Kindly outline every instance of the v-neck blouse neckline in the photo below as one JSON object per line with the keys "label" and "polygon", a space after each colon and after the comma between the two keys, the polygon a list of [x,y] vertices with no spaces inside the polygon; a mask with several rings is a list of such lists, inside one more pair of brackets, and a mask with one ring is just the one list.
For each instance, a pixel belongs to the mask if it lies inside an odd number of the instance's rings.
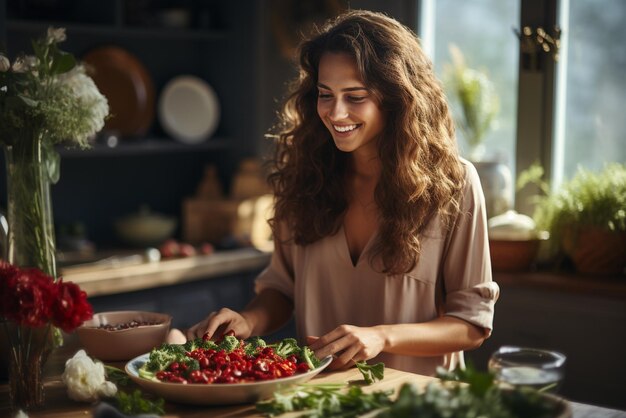
{"label": "v-neck blouse neckline", "polygon": [[369,249],[378,232],[378,229],[375,230],[369,238],[366,244],[355,262],[352,261],[352,259],[344,225],[342,223],[340,228],[336,235],[337,246],[342,258],[346,259],[350,266],[354,269],[356,269],[362,261],[365,255]]}

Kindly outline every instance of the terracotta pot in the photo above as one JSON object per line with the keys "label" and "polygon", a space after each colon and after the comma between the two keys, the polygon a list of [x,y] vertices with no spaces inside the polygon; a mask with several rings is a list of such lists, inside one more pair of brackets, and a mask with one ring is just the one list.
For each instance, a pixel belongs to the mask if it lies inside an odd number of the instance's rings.
{"label": "terracotta pot", "polygon": [[622,275],[626,273],[626,232],[616,232],[594,226],[585,226],[580,228],[575,233],[571,230],[565,232],[563,245],[566,253],[572,260],[577,271],[584,274],[597,275]]}
{"label": "terracotta pot", "polygon": [[500,240],[490,239],[489,244],[492,267],[494,271],[526,271],[530,270],[537,256],[541,240],[537,239],[521,240]]}

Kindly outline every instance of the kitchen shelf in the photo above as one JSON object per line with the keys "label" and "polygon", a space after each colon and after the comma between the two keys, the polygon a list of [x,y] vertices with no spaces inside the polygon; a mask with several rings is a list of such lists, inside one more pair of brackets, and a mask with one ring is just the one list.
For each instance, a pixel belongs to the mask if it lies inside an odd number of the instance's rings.
{"label": "kitchen shelf", "polygon": [[108,24],[77,24],[65,22],[49,22],[25,20],[7,20],[6,26],[9,31],[31,33],[29,32],[44,33],[49,26],[58,27],[64,27],[69,36],[78,35],[91,35],[124,38],[145,38],[175,40],[195,40],[208,41],[226,39],[228,35],[227,31],[211,29],[178,29],[174,28],[121,26]]}
{"label": "kitchen shelf", "polygon": [[222,138],[214,137],[200,144],[190,145],[176,142],[172,139],[166,138],[124,139],[120,140],[117,146],[112,147],[100,143],[94,144],[90,149],[68,148],[60,146],[56,149],[63,158],[111,157],[116,156],[130,156],[154,154],[175,153],[184,153],[203,152],[227,150],[233,142],[227,138]]}

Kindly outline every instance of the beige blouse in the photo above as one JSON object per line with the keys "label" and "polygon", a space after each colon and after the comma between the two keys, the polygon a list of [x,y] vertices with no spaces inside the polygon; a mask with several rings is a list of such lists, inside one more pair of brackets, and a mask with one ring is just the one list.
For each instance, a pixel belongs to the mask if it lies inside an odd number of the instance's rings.
{"label": "beige blouse", "polygon": [[[256,279],[256,293],[268,288],[277,289],[293,300],[298,338],[302,343],[307,335],[322,336],[343,323],[363,327],[386,324],[427,322],[436,318],[439,313],[454,316],[483,328],[486,336],[490,335],[493,323],[494,306],[499,294],[499,288],[492,278],[487,235],[487,225],[484,199],[476,169],[465,160],[466,180],[461,203],[462,209],[450,231],[444,230],[438,218],[433,219],[421,236],[422,253],[414,269],[407,274],[387,275],[374,271],[368,261],[367,252],[371,239],[355,266],[351,260],[343,227],[337,233],[306,246],[291,244],[277,244],[269,266]],[[370,362],[383,361],[387,367],[433,376],[438,365],[451,369],[463,361],[463,352],[434,357],[416,357],[382,353]]]}

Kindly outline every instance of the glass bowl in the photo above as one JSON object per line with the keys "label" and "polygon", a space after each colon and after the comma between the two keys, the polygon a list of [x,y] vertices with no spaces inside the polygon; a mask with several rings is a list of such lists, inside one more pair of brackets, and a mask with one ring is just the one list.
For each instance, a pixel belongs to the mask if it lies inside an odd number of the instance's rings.
{"label": "glass bowl", "polygon": [[502,384],[517,387],[527,387],[553,393],[557,391],[559,385],[563,378],[566,359],[565,355],[557,351],[534,348],[511,346],[503,346],[491,355],[488,365],[489,371],[494,374],[496,380]]}

